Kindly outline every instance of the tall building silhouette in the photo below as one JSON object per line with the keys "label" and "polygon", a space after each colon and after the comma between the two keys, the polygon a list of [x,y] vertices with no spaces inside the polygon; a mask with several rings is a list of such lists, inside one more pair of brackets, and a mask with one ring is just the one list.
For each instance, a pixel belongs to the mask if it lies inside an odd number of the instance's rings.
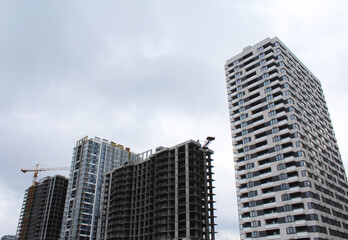
{"label": "tall building silhouette", "polygon": [[225,68],[236,175],[237,197],[241,239],[300,239],[305,240],[348,239],[348,190],[347,179],[320,82],[277,37],[266,39],[253,46],[246,47],[243,52],[226,61]]}
{"label": "tall building silhouette", "polygon": [[201,240],[215,240],[215,235],[213,189],[212,155],[213,151],[194,141],[190,140],[169,148],[160,147],[154,152],[144,152],[149,157],[141,157],[142,161],[136,162],[130,160],[106,175],[102,211],[99,239],[130,240],[190,239]]}
{"label": "tall building silhouette", "polygon": [[96,137],[92,138],[85,137],[78,141],[75,148],[73,149],[73,153],[68,188],[65,203],[65,207],[60,239],[68,240],[93,240],[97,239],[97,229],[100,216],[100,208],[101,194],[104,174],[119,166],[125,161],[130,159],[136,162],[136,155],[130,152],[130,149],[110,141]]}
{"label": "tall building silhouette", "polygon": [[26,190],[24,198],[20,217],[17,232],[18,239],[34,240],[32,239],[41,240],[55,240],[59,238],[63,215],[64,207],[64,202],[67,190],[68,179],[60,175],[56,175],[52,177],[45,177],[38,182],[34,188],[32,203],[28,205],[28,196],[32,186]]}

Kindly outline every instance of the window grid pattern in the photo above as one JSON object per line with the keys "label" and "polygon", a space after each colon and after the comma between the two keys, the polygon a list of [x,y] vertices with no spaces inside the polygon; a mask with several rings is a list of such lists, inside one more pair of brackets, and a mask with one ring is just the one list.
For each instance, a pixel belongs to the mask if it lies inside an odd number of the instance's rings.
{"label": "window grid pattern", "polygon": [[[265,238],[272,235],[280,235],[280,239],[290,239],[292,234],[305,233],[309,236],[320,236],[324,239],[334,238],[348,239],[348,190],[347,179],[320,82],[277,38],[264,40],[228,61],[225,67],[233,142],[240,223],[240,231],[242,239],[253,238]],[[315,214],[315,219],[308,214],[296,215],[293,211],[297,209]],[[238,67],[239,76],[231,75],[234,67]],[[294,225],[293,222],[305,220],[304,226]],[[237,89],[243,89],[243,95]],[[260,220],[260,225],[255,225]]]}

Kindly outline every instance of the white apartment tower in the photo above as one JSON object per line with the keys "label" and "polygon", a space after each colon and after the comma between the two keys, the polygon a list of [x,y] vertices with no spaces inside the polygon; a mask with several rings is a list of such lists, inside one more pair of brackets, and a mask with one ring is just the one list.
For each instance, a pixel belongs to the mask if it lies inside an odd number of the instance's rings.
{"label": "white apartment tower", "polygon": [[348,239],[348,188],[347,179],[320,82],[277,37],[266,39],[255,45],[245,48],[242,52],[226,62],[225,69],[233,143],[239,218],[241,239],[294,239],[309,240]]}
{"label": "white apartment tower", "polygon": [[138,157],[133,153],[131,153],[129,148],[124,148],[123,146],[107,140],[96,137],[92,138],[85,137],[76,142],[76,146],[73,150],[73,154],[66,198],[65,203],[63,219],[60,240],[97,240],[97,232],[98,222],[100,218],[100,208],[103,180],[104,182],[104,174],[111,171],[116,167],[120,166],[124,162],[130,160],[137,162]]}

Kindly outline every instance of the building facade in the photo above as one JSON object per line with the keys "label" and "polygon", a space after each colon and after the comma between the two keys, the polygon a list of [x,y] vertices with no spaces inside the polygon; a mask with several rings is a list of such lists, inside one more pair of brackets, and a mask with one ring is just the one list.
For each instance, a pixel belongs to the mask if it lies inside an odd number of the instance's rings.
{"label": "building facade", "polygon": [[266,39],[256,45],[245,48],[243,52],[228,60],[225,66],[226,78],[235,163],[238,207],[241,239],[300,239],[305,240],[348,239],[348,190],[347,179],[320,82],[277,37]]}
{"label": "building facade", "polygon": [[[25,239],[30,240],[34,239],[39,240],[55,240],[59,238],[64,209],[64,202],[66,195],[68,179],[59,175],[51,177],[45,177],[38,182],[35,187],[32,186],[26,190],[19,222],[17,232],[18,239]],[[28,206],[28,196],[31,188],[34,188],[32,203]]]}
{"label": "building facade", "polygon": [[97,228],[100,215],[100,204],[102,187],[104,174],[119,166],[124,162],[130,159],[136,162],[137,158],[135,154],[130,152],[130,149],[124,147],[111,141],[105,139],[85,137],[77,142],[76,146],[73,150],[73,155],[72,159],[68,189],[66,197],[63,221],[61,231],[61,239],[68,240],[93,240],[97,239]]}
{"label": "building facade", "polygon": [[199,240],[206,239],[215,239],[213,196],[212,161],[211,156],[213,151],[203,147],[198,143],[191,140],[169,148],[159,147],[154,154],[145,153],[150,156],[139,162],[128,161],[105,176],[104,198],[99,239],[118,240],[128,240],[191,239]]}
{"label": "building facade", "polygon": [[0,239],[3,240],[17,240],[17,237],[13,235],[5,235]]}

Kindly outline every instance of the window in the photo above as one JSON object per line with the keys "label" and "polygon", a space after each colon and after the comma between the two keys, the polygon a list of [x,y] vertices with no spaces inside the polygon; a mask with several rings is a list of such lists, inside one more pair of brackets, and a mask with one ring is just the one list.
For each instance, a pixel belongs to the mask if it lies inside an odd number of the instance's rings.
{"label": "window", "polygon": [[296,228],[294,227],[290,227],[286,228],[287,235],[288,234],[296,234]]}
{"label": "window", "polygon": [[242,120],[246,118],[247,118],[247,114],[244,114],[240,116],[240,120]]}
{"label": "window", "polygon": [[280,48],[277,48],[276,51],[277,53],[281,52]]}
{"label": "window", "polygon": [[296,142],[296,147],[302,147],[302,143],[299,141]]}
{"label": "window", "polygon": [[273,95],[270,95],[266,97],[266,101],[268,101],[272,99],[273,99]]}
{"label": "window", "polygon": [[244,104],[244,100],[240,100],[238,103],[238,105],[240,105]]}
{"label": "window", "polygon": [[285,90],[285,95],[291,95],[291,93],[288,89],[286,92]]}
{"label": "window", "polygon": [[278,171],[282,170],[286,168],[286,164],[282,163],[282,164],[277,165],[277,169]]}
{"label": "window", "polygon": [[282,146],[280,145],[278,145],[274,147],[274,151],[278,151],[282,150]]}
{"label": "window", "polygon": [[302,177],[308,176],[308,171],[304,170],[302,170],[301,173]]}
{"label": "window", "polygon": [[294,103],[293,99],[290,98],[286,100],[286,102],[287,104]]}
{"label": "window", "polygon": [[284,155],[282,154],[280,154],[276,156],[276,161],[283,160],[284,159]]}
{"label": "window", "polygon": [[241,112],[245,111],[245,107],[241,107],[239,110],[239,112]]}
{"label": "window", "polygon": [[245,138],[242,140],[243,145],[244,144],[247,143],[252,139],[249,137]]}
{"label": "window", "polygon": [[240,76],[242,74],[240,72],[234,75],[235,79],[236,78]]}
{"label": "window", "polygon": [[291,115],[290,118],[292,120],[296,120],[296,116],[295,115]]}
{"label": "window", "polygon": [[251,155],[245,155],[244,158],[245,162],[246,161],[251,159]]}
{"label": "window", "polygon": [[282,80],[288,80],[288,77],[286,76],[282,76]]}
{"label": "window", "polygon": [[237,98],[239,98],[243,96],[244,94],[244,92],[240,93],[237,95]]}
{"label": "window", "polygon": [[255,207],[256,205],[256,201],[250,201],[249,203],[249,207]]}
{"label": "window", "polygon": [[283,66],[285,64],[283,62],[279,62],[279,65],[277,66]]}
{"label": "window", "polygon": [[279,180],[284,180],[288,178],[287,174],[285,173],[283,173],[279,175]]}
{"label": "window", "polygon": [[267,66],[261,68],[261,72],[262,72],[267,70]]}
{"label": "window", "polygon": [[304,181],[303,184],[304,187],[312,187],[312,186],[311,182],[307,180],[308,181]]}
{"label": "window", "polygon": [[252,221],[251,223],[251,227],[256,227],[261,226],[261,221]]}
{"label": "window", "polygon": [[272,129],[272,134],[279,132],[279,128],[277,127],[276,127]]}
{"label": "window", "polygon": [[298,157],[305,156],[305,153],[302,151],[298,151],[297,154]]}
{"label": "window", "polygon": [[266,62],[265,58],[264,60],[260,61],[260,65],[262,65],[266,63]]}
{"label": "window", "polygon": [[291,198],[290,194],[283,194],[282,197],[282,201],[287,201],[291,199]]}
{"label": "window", "polygon": [[258,56],[259,59],[264,57],[266,55],[263,53]]}
{"label": "window", "polygon": [[283,88],[288,88],[289,86],[288,82],[287,84],[286,82],[284,85],[283,83]]}
{"label": "window", "polygon": [[254,163],[248,163],[247,165],[246,163],[245,169],[250,169],[254,167]]}
{"label": "window", "polygon": [[253,176],[253,174],[254,173],[250,172],[245,175],[247,179],[250,178],[254,177]]}
{"label": "window", "polygon": [[269,73],[264,73],[266,74],[262,75],[262,79],[264,79],[268,77],[269,75]]}
{"label": "window", "polygon": [[270,84],[270,80],[266,80],[263,84],[265,86]]}
{"label": "window", "polygon": [[309,214],[308,217],[309,220],[318,220],[318,215],[316,214]]}
{"label": "window", "polygon": [[242,90],[242,86],[239,86],[235,89],[238,91]]}
{"label": "window", "polygon": [[248,130],[243,130],[241,134],[243,136],[248,134]]}
{"label": "window", "polygon": [[259,236],[259,232],[251,232],[251,237],[254,238],[258,238]]}
{"label": "window", "polygon": [[247,126],[247,122],[243,122],[242,124],[241,122],[241,126],[240,124],[241,128],[242,128]]}
{"label": "window", "polygon": [[250,151],[250,146],[247,146],[243,148],[243,152],[247,152]]}
{"label": "window", "polygon": [[291,211],[292,211],[292,205],[284,205],[283,208],[284,212]]}
{"label": "window", "polygon": [[281,55],[278,55],[277,58],[277,60],[280,60],[285,58]]}
{"label": "window", "polygon": [[299,129],[299,125],[295,123],[293,124],[292,125],[292,129]]}
{"label": "window", "polygon": [[241,83],[241,79],[239,79],[236,81],[236,85],[237,84]]}
{"label": "window", "polygon": [[271,117],[275,115],[276,115],[276,111],[272,111],[268,113],[268,116]]}
{"label": "window", "polygon": [[283,68],[280,70],[282,74],[283,73],[287,71]]}
{"label": "window", "polygon": [[274,103],[271,103],[267,105],[268,110],[269,109],[273,107],[274,107]]}
{"label": "window", "polygon": [[270,125],[278,124],[277,123],[277,119],[273,119],[270,121]]}
{"label": "window", "polygon": [[261,47],[257,49],[257,52],[262,52],[263,51],[263,47]]}
{"label": "window", "polygon": [[267,88],[264,90],[266,94],[272,91],[272,88],[270,87],[268,88]]}
{"label": "window", "polygon": [[272,141],[273,139],[273,143],[277,142],[281,140],[281,137],[280,136],[277,136],[273,137]]}
{"label": "window", "polygon": [[237,60],[233,62],[233,66],[237,65],[239,62],[238,60]]}
{"label": "window", "polygon": [[247,184],[247,188],[255,187],[254,186],[254,182],[248,182]]}
{"label": "window", "polygon": [[294,111],[294,106],[293,108],[292,106],[288,108],[288,112],[290,112]]}
{"label": "window", "polygon": [[238,71],[239,70],[239,66],[238,65],[235,69],[234,67],[234,72]]}
{"label": "window", "polygon": [[282,184],[281,183],[280,188],[281,191],[286,190],[290,188],[288,183],[284,183],[286,184]]}

